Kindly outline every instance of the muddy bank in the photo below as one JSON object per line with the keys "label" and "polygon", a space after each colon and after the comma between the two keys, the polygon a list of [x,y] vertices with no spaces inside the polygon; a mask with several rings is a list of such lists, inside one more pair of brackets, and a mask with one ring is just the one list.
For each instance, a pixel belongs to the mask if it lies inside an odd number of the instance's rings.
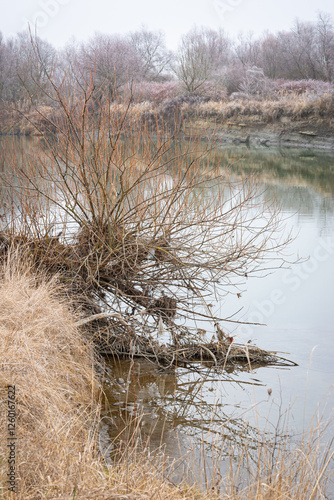
{"label": "muddy bank", "polygon": [[233,120],[228,120],[218,124],[213,122],[201,120],[195,120],[187,123],[185,127],[185,133],[194,127],[197,129],[203,129],[203,137],[210,137],[214,136],[218,142],[229,144],[244,144],[248,146],[259,147],[286,147],[308,149],[325,150],[329,151],[334,150],[334,122],[330,121],[323,121],[316,119],[293,121],[285,117],[272,123],[261,122],[256,120],[254,116],[242,117],[242,121],[237,119]]}
{"label": "muddy bank", "polygon": [[[293,116],[288,109],[284,109],[281,116],[264,112],[264,104],[257,103],[261,112],[257,109],[246,108],[241,112],[233,112],[222,105],[221,109],[202,109],[195,105],[191,106],[184,106],[173,110],[166,114],[166,110],[152,105],[149,113],[144,113],[140,106],[135,104],[127,111],[132,125],[142,123],[143,127],[149,122],[154,125],[157,119],[162,118],[171,122],[172,127],[179,126],[187,138],[195,132],[204,138],[212,139],[213,137],[221,143],[232,144],[243,144],[254,147],[282,147],[334,151],[334,120],[331,114],[327,112],[322,116],[315,112],[304,113],[304,117]],[[58,118],[59,110],[46,106],[39,106],[34,109],[20,111],[7,108],[0,109],[0,135],[39,136],[49,133],[57,133],[57,129],[50,124]]]}
{"label": "muddy bank", "polygon": [[[287,147],[320,150],[334,151],[334,120],[327,118],[323,119],[313,116],[304,121],[285,116],[273,121],[261,121],[257,115],[247,115],[232,117],[225,119],[219,116],[219,119],[208,116],[199,116],[195,113],[189,112],[182,115],[182,128],[185,136],[191,135],[195,130],[205,138],[215,138],[219,142],[229,144],[244,144],[255,147]],[[7,111],[2,110],[0,114],[0,135],[39,136],[50,131],[48,121],[54,112],[51,108],[44,107],[27,114]]]}

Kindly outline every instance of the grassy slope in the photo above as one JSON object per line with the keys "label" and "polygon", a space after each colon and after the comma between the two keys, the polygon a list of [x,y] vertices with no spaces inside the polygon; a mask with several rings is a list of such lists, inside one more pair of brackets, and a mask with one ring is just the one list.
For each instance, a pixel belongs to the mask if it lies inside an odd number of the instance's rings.
{"label": "grassy slope", "polygon": [[299,448],[290,451],[288,437],[280,448],[264,445],[257,450],[258,458],[253,464],[246,446],[242,456],[249,464],[249,477],[240,476],[239,466],[231,461],[230,473],[219,488],[200,493],[195,487],[174,485],[164,479],[165,459],[161,454],[151,458],[134,446],[129,446],[122,460],[113,465],[107,465],[98,453],[97,424],[99,420],[99,382],[95,371],[96,361],[90,346],[86,344],[75,325],[75,319],[62,299],[55,282],[48,283],[40,277],[36,278],[20,260],[11,258],[2,271],[0,278],[0,328],[1,332],[0,355],[0,386],[2,402],[0,416],[0,458],[1,498],[11,498],[6,485],[7,463],[7,384],[15,384],[17,409],[17,481],[19,492],[16,498],[28,500],[41,498],[86,499],[210,499],[221,498],[238,499],[324,498],[322,490],[329,455],[321,455],[318,441],[313,439],[317,429],[306,435]]}

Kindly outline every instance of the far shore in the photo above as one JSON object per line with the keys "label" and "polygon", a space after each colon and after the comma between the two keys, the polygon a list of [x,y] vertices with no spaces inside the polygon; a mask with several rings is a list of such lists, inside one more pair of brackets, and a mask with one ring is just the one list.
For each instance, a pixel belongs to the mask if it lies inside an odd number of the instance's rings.
{"label": "far shore", "polygon": [[[290,95],[279,100],[237,100],[207,101],[195,100],[191,98],[178,98],[170,99],[157,103],[146,101],[131,105],[129,112],[136,126],[141,123],[154,122],[157,117],[169,122],[172,126],[179,125],[185,138],[195,132],[204,138],[213,137],[219,142],[223,143],[267,148],[272,147],[288,147],[330,151],[334,151],[334,122],[331,103],[326,103],[326,95],[319,104],[309,101],[302,96]],[[16,111],[7,107],[0,110],[0,135],[33,136],[43,136],[45,132],[45,123],[57,114],[56,109],[43,105]],[[116,102],[112,107],[114,113],[121,113],[125,105]]]}

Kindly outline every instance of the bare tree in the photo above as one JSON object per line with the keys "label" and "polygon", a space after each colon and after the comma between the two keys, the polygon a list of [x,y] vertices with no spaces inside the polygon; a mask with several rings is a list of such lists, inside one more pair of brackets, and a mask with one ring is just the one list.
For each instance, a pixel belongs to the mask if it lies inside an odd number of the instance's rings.
{"label": "bare tree", "polygon": [[11,44],[11,49],[13,61],[12,71],[14,71],[14,77],[17,88],[16,92],[27,101],[37,103],[44,94],[43,90],[47,82],[45,78],[45,71],[50,72],[54,62],[55,51],[51,45],[46,41],[32,35],[29,31],[25,31],[18,34]]}
{"label": "bare tree", "polygon": [[195,28],[182,38],[173,66],[173,70],[178,78],[185,86],[188,93],[198,93],[206,82],[217,79],[221,75],[223,67],[227,65],[230,55],[230,42],[227,37],[222,31],[218,32],[208,29],[197,29]]}
{"label": "bare tree", "polygon": [[258,57],[258,64],[263,70],[266,76],[273,79],[278,78],[282,76],[282,62],[281,49],[281,47],[277,36],[271,34],[267,34],[261,41],[260,53]]}
{"label": "bare tree", "polygon": [[254,35],[251,31],[245,35],[241,34],[238,37],[238,44],[234,47],[235,54],[240,63],[245,67],[259,66],[260,45],[258,41],[254,39]]}
{"label": "bare tree", "polygon": [[317,27],[316,25],[317,39],[317,44],[318,60],[321,73],[319,76],[323,79],[329,81],[333,81],[334,77],[334,27],[332,19],[330,15],[325,13],[319,13]]}
{"label": "bare tree", "polygon": [[81,46],[77,59],[77,63],[81,75],[86,75],[85,79],[87,83],[93,78],[96,86],[101,90],[108,87],[108,92],[111,97],[120,87],[127,83],[142,79],[144,70],[141,58],[133,45],[124,36],[96,34],[89,42]]}
{"label": "bare tree", "polygon": [[131,44],[135,49],[141,60],[142,64],[142,77],[146,80],[154,81],[161,80],[171,60],[171,53],[166,48],[164,38],[164,34],[160,31],[150,31],[143,27],[142,26],[141,30],[130,33],[129,37]]}

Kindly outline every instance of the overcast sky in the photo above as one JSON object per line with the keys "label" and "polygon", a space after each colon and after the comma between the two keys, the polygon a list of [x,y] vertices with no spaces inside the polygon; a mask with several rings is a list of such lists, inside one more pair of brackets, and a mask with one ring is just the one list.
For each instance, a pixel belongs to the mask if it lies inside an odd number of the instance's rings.
{"label": "overcast sky", "polygon": [[136,30],[143,24],[148,28],[154,30],[162,30],[166,35],[166,41],[169,48],[175,49],[181,36],[195,25],[210,27],[216,29],[221,27],[234,37],[239,33],[252,31],[256,36],[268,30],[273,32],[290,28],[296,18],[306,21],[314,21],[319,11],[330,13],[334,19],[334,0],[170,0],[166,1],[148,0],[1,0],[0,30],[7,37],[25,28],[29,22],[33,26],[37,25],[39,35],[58,47],[62,46],[73,37],[79,40],[86,40],[96,32],[111,33],[123,33]]}

